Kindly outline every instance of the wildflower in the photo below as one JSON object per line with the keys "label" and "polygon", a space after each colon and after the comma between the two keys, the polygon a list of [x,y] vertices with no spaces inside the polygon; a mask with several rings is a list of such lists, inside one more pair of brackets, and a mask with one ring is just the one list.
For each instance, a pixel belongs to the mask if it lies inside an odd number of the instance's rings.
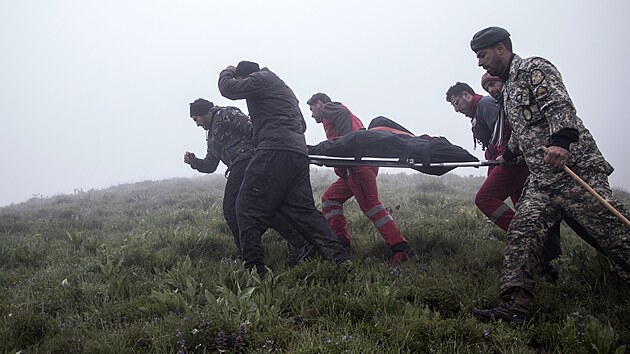
{"label": "wildflower", "polygon": [[243,342],[243,338],[241,335],[237,335],[234,339],[234,347],[238,349],[243,349],[244,344]]}
{"label": "wildflower", "polygon": [[225,333],[224,331],[219,331],[217,334],[216,343],[217,349],[221,351],[227,349],[227,345]]}

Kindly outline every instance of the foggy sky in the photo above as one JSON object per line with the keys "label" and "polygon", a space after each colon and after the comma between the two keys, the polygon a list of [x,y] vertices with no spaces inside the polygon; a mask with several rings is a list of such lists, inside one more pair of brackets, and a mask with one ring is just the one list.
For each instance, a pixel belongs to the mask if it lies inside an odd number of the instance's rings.
{"label": "foggy sky", "polygon": [[[612,186],[630,190],[630,167],[624,142],[630,140],[630,124],[626,114],[630,25],[626,17],[630,9],[629,1],[430,1],[191,1],[152,1],[20,0],[0,3],[0,167],[0,206],[20,202],[36,195],[46,196],[139,181],[200,175],[182,162],[184,150],[192,151],[202,158],[205,154],[205,133],[188,117],[188,103],[201,96],[219,105],[234,105],[246,111],[244,101],[230,101],[221,97],[216,86],[220,70],[243,59],[255,61],[277,73],[295,91],[308,124],[307,142],[313,144],[325,139],[323,128],[312,120],[306,101],[314,92],[324,92],[349,107],[365,124],[378,115],[390,117],[417,134],[441,135],[483,159],[481,150],[473,150],[469,121],[446,102],[445,91],[457,81],[467,82],[479,92],[482,69],[476,66],[476,58],[468,45],[474,32],[494,24],[510,31],[515,53],[523,57],[537,55],[551,60],[560,71],[580,117],[593,134],[604,155],[616,169],[610,179]],[[461,175],[485,175],[485,169],[459,168],[455,172]]]}

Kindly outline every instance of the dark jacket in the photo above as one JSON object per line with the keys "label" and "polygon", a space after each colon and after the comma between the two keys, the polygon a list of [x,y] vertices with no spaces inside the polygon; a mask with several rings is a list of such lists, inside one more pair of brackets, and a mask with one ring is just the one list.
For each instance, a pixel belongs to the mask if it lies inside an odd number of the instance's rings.
{"label": "dark jacket", "polygon": [[199,159],[191,161],[191,167],[201,172],[208,173],[213,173],[217,168],[219,161],[223,162],[229,170],[235,162],[250,158],[252,156],[254,149],[252,142],[252,125],[249,117],[236,107],[226,107],[214,106],[209,112],[210,118],[208,124],[203,128],[207,130],[207,153],[205,159]]}
{"label": "dark jacket", "polygon": [[486,150],[485,158],[494,160],[501,155],[507,144],[510,135],[509,124],[500,124],[499,116],[501,120],[505,119],[501,113],[498,105],[493,97],[485,96],[477,102],[475,109],[475,116],[472,121],[473,126],[472,128],[474,139],[482,143],[482,149]]}
{"label": "dark jacket", "polygon": [[266,67],[240,80],[234,79],[234,73],[230,70],[223,70],[220,74],[218,86],[222,95],[230,100],[246,99],[249,113],[253,126],[253,139],[256,149],[279,150],[285,150],[298,152],[307,156],[307,149],[304,134],[306,123],[299,108],[299,102],[292,90],[275,74]]}
{"label": "dark jacket", "polygon": [[323,113],[322,124],[323,124],[327,139],[333,139],[344,135],[350,132],[365,128],[362,123],[349,109],[339,102],[329,102],[324,105],[322,115]]}

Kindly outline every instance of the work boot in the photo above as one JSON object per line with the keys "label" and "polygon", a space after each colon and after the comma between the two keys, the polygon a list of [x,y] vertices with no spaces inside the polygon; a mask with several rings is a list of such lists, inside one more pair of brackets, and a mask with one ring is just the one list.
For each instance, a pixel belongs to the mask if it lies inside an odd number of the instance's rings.
{"label": "work boot", "polygon": [[494,308],[488,309],[473,309],[472,312],[475,317],[484,322],[492,322],[502,320],[522,325],[529,320],[529,307],[533,296],[527,294],[523,289],[515,288],[508,297],[508,300]]}
{"label": "work boot", "polygon": [[406,261],[411,260],[416,260],[418,257],[417,253],[411,247],[407,242],[403,242],[392,246],[391,248],[393,253],[391,263],[393,266],[397,266]]}

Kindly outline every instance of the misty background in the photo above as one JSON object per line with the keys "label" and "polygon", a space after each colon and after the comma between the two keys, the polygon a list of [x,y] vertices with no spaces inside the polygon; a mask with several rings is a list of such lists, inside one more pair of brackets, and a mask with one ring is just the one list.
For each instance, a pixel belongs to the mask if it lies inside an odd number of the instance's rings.
{"label": "misty background", "polygon": [[[630,53],[630,1],[447,1],[242,1],[148,1],[24,0],[0,2],[0,206],[21,202],[33,196],[45,196],[148,180],[200,175],[182,162],[186,150],[205,156],[205,133],[189,118],[188,103],[201,96],[219,105],[235,105],[247,113],[245,101],[230,101],[220,96],[216,85],[220,70],[243,59],[255,61],[277,73],[295,91],[308,124],[307,143],[314,144],[325,139],[323,128],[312,120],[306,101],[314,92],[323,92],[348,106],[365,124],[378,115],[390,117],[417,134],[441,135],[482,159],[481,149],[473,150],[469,119],[455,112],[445,99],[445,91],[457,81],[467,82],[480,93],[481,69],[468,45],[475,31],[494,25],[505,27],[511,34],[515,52],[523,57],[538,55],[551,60],[560,71],[580,117],[593,134],[604,155],[617,170],[610,176],[611,186],[630,190],[630,171],[623,142],[629,140],[630,124],[627,115],[625,90],[630,78],[627,61]],[[462,175],[486,175],[484,169],[460,168],[453,172]],[[383,169],[389,173],[403,170]]]}

